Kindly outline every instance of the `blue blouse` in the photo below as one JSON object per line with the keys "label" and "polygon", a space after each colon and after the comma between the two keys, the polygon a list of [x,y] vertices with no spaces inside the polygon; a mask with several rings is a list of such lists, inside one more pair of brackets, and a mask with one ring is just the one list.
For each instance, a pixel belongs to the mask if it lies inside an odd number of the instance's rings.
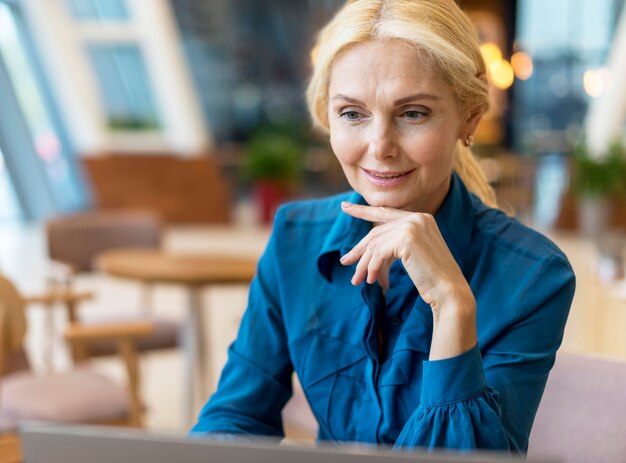
{"label": "blue blouse", "polygon": [[[526,450],[531,426],[561,340],[575,288],[575,277],[566,256],[548,239],[497,210],[486,207],[454,173],[448,195],[435,217],[440,231],[470,285],[477,303],[478,346],[454,358],[428,361],[432,332],[432,315],[399,261],[390,269],[390,286],[384,299],[379,284],[354,286],[349,283],[357,265],[345,267],[338,260],[372,229],[370,223],[341,212],[341,200],[366,204],[356,192],[325,199],[292,203],[282,207],[276,215],[274,229],[250,290],[249,304],[219,382],[218,389],[203,408],[192,433],[210,432],[283,436],[281,410],[290,397],[292,371],[297,374],[319,426],[319,439],[390,444],[400,447],[434,447]],[[384,336],[379,350],[377,333],[382,324]]]}

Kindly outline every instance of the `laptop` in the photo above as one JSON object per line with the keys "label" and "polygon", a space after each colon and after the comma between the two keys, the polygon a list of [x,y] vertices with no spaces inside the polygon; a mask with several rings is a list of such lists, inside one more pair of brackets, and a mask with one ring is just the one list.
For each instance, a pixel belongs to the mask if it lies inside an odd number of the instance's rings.
{"label": "laptop", "polygon": [[545,462],[549,460],[527,460],[502,454],[415,451],[410,453],[396,452],[371,446],[357,445],[353,447],[327,445],[316,447],[290,445],[279,445],[279,441],[254,439],[229,441],[200,437],[192,437],[134,429],[97,426],[84,426],[35,423],[25,423],[20,430],[24,460],[28,463],[120,463],[134,462],[163,463],[347,463],[506,463],[528,461]]}

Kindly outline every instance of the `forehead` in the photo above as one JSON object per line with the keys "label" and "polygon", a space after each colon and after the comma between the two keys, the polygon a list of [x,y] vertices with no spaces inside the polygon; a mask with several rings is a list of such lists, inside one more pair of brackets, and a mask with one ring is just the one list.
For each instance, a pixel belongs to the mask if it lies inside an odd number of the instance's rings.
{"label": "forehead", "polygon": [[452,97],[452,91],[441,77],[435,65],[426,57],[426,53],[401,40],[374,40],[353,45],[340,54],[333,64],[331,69],[329,87],[330,97],[335,92],[349,92],[366,93],[370,91],[379,93],[383,90],[387,93],[400,93],[428,91],[434,92],[443,97],[448,96]]}

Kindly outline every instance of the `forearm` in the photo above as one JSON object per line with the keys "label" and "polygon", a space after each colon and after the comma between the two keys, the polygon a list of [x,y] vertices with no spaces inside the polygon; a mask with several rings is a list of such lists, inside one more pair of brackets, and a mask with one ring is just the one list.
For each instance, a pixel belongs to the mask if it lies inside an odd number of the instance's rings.
{"label": "forearm", "polygon": [[433,332],[429,360],[439,360],[454,357],[466,352],[476,345],[477,341],[476,322],[476,304],[472,296],[452,297],[441,303],[433,303],[431,307],[433,312]]}

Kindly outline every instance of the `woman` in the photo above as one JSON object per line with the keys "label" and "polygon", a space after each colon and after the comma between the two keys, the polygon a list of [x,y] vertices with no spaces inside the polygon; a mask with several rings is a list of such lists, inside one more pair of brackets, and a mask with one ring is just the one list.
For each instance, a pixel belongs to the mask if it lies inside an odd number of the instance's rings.
{"label": "woman", "polygon": [[204,408],[193,431],[282,436],[281,410],[291,394],[291,374],[295,370],[320,427],[319,439],[384,443],[402,447],[492,448],[525,452],[533,419],[558,348],[574,292],[574,275],[564,254],[547,239],[494,208],[496,202],[469,149],[477,126],[489,103],[485,69],[470,22],[452,0],[356,0],[345,5],[319,35],[308,99],[314,122],[329,134],[331,146],[355,192],[327,199],[289,204],[277,213],[273,233],[250,291],[249,305],[216,392]]}

